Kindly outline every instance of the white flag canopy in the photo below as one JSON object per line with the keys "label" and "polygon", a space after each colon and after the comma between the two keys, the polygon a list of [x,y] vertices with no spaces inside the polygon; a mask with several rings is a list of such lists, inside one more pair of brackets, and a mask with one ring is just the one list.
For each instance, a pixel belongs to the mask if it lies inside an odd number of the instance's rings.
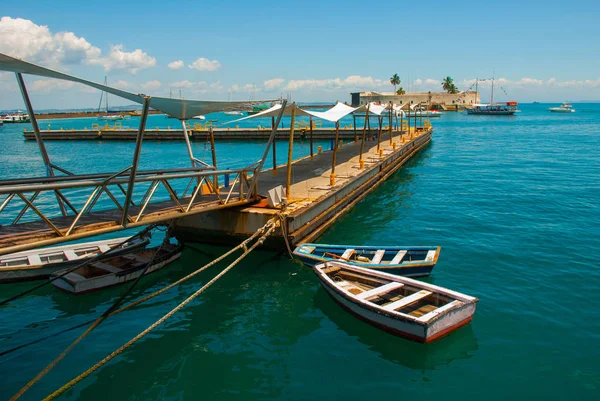
{"label": "white flag canopy", "polygon": [[[151,97],[150,102],[150,107],[168,114],[177,119],[186,120],[196,115],[222,111],[232,111],[247,108],[253,104],[258,104],[274,101],[272,100],[246,101],[239,101],[235,102],[174,99],[161,97]],[[6,71],[64,80],[78,83],[98,89],[140,104],[144,103],[145,95],[141,94],[136,94],[97,83],[53,70],[31,63],[0,53],[0,71]]]}

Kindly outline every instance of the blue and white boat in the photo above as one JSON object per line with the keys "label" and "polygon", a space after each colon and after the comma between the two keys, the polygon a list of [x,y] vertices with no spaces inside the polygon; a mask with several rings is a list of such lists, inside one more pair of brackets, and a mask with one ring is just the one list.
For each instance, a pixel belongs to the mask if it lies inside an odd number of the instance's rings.
{"label": "blue and white boat", "polygon": [[342,262],[355,266],[373,269],[394,274],[410,277],[428,276],[437,262],[441,250],[440,246],[369,246],[335,245],[307,243],[299,245],[292,253],[307,266],[312,267],[320,263],[335,261]]}

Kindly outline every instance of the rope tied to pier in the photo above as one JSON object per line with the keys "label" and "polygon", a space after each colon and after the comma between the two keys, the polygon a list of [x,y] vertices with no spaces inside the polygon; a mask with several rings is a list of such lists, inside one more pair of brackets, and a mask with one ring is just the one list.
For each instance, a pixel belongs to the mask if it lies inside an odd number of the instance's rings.
{"label": "rope tied to pier", "polygon": [[46,401],[53,400],[70,388],[75,385],[138,341],[168,319],[193,300],[200,295],[233,268],[253,250],[257,247],[263,244],[266,239],[275,229],[278,225],[278,216],[269,221],[254,234],[261,235],[247,250],[212,279],[173,309],[119,348],[57,390],[42,400]]}
{"label": "rope tied to pier", "polygon": [[158,227],[158,225],[150,225],[134,235],[119,243],[105,252],[86,259],[80,263],[58,275],[51,278],[41,283],[22,292],[4,300],[0,301],[0,306],[4,305],[15,300],[59,279],[76,270],[87,265],[98,261],[113,253],[126,243],[130,242],[136,238],[145,236],[152,230]]}
{"label": "rope tied to pier", "polygon": [[[77,338],[66,348],[49,364],[31,380],[17,393],[9,400],[12,401],[16,400],[22,396],[26,391],[50,371],[57,364],[84,338],[95,329],[118,308],[139,282],[153,263],[155,259],[159,254],[160,250],[169,242],[169,236],[167,235],[164,240],[142,270],[140,274],[120,297],[99,317]],[[171,222],[166,231],[169,232],[174,222]],[[59,277],[61,277],[68,273],[67,271]]]}

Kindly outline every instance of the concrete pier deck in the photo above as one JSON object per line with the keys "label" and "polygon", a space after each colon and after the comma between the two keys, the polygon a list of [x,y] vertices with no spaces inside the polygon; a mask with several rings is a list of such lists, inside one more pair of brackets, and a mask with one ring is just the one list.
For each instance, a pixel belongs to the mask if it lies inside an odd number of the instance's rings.
{"label": "concrete pier deck", "polygon": [[[377,154],[377,140],[371,140],[365,143],[364,155],[365,167],[362,171],[359,167],[359,155],[360,143],[345,143],[338,151],[335,171],[336,181],[334,186],[330,186],[332,152],[328,151],[318,155],[312,160],[308,157],[296,161],[292,166],[292,177],[291,194],[286,211],[287,215],[284,224],[285,231],[291,245],[314,241],[327,228],[406,162],[430,141],[433,130],[429,128],[394,134],[393,141],[396,145],[396,150],[390,143],[389,137],[385,133],[381,143],[382,157]],[[253,233],[281,210],[268,207],[264,201],[261,204],[211,212],[178,219],[175,224],[174,234],[183,242],[222,243],[235,242]],[[266,196],[269,189],[285,184],[287,171],[286,166],[279,166],[275,176],[271,170],[264,171],[259,178],[259,194]],[[276,238],[270,242],[280,250],[283,237],[282,231],[278,230]]]}

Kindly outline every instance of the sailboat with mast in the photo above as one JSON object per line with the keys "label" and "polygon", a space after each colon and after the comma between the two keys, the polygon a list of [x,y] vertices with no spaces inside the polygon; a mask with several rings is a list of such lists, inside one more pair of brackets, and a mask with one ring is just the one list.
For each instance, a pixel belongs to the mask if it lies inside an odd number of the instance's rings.
{"label": "sailboat with mast", "polygon": [[[517,109],[518,103],[515,101],[511,101],[500,103],[494,103],[494,81],[495,79],[494,75],[491,79],[492,83],[491,88],[491,98],[489,104],[474,104],[472,108],[467,108],[466,110],[467,114],[474,115],[500,115],[504,116],[513,115],[519,110]],[[476,89],[478,86],[478,82],[483,80],[476,79]],[[478,92],[477,88],[475,92]]]}
{"label": "sailboat with mast", "polygon": [[[112,114],[109,110],[108,97],[108,92],[102,91],[100,100],[99,102],[97,119],[102,120],[120,120],[124,119],[124,115],[120,113],[116,113],[112,112]],[[102,106],[103,96],[105,101],[105,109],[106,110],[102,111]],[[104,85],[107,86],[107,78],[105,75]]]}

